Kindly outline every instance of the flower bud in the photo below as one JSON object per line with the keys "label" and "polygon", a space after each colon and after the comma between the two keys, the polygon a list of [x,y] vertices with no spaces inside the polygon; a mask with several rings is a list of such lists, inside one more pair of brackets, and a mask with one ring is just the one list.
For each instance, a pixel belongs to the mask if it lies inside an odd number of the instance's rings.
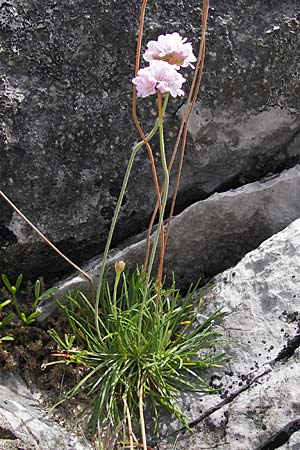
{"label": "flower bud", "polygon": [[15,286],[11,286],[11,290],[10,288],[11,292],[11,293],[15,294],[17,291],[16,287]]}
{"label": "flower bud", "polygon": [[116,261],[115,264],[115,271],[118,273],[122,273],[124,270],[126,265],[124,261]]}

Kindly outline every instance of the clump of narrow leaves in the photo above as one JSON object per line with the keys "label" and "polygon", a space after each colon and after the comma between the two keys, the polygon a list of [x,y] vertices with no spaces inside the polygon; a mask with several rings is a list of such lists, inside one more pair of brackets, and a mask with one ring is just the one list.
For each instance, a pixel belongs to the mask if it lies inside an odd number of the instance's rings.
{"label": "clump of narrow leaves", "polygon": [[55,406],[84,392],[90,403],[89,407],[90,415],[89,426],[91,433],[95,432],[99,423],[109,423],[116,427],[126,415],[124,404],[131,416],[137,420],[137,409],[142,396],[144,401],[151,400],[157,418],[157,408],[160,404],[177,417],[187,427],[189,420],[177,404],[177,396],[179,392],[192,390],[210,393],[214,391],[203,378],[203,371],[212,367],[219,367],[224,358],[224,353],[215,353],[215,345],[221,342],[220,333],[213,329],[213,323],[223,315],[222,311],[217,311],[199,325],[197,317],[201,303],[201,299],[196,306],[192,300],[195,289],[191,289],[182,300],[174,284],[168,289],[161,288],[159,294],[155,282],[151,283],[146,292],[143,274],[138,269],[130,276],[123,272],[116,297],[116,286],[112,293],[108,283],[102,291],[100,300],[101,310],[98,318],[100,333],[97,332],[94,316],[95,310],[93,305],[83,293],[79,292],[74,296],[68,295],[68,305],[60,305],[71,327],[73,336],[61,336],[53,328],[50,333],[57,343],[62,353],[56,354],[59,359],[48,364],[66,363],[82,364],[88,369],[81,381],[64,395]]}
{"label": "clump of narrow leaves", "polygon": [[42,301],[49,300],[56,291],[56,288],[51,288],[45,291],[46,292],[41,292],[41,283],[39,279],[35,282],[33,291],[34,297],[30,305],[25,306],[21,307],[18,297],[18,292],[22,283],[23,275],[19,274],[14,284],[11,283],[11,282],[5,274],[1,274],[1,278],[5,288],[10,298],[0,305],[0,313],[3,308],[9,305],[9,307],[5,309],[5,311],[10,310],[0,324],[5,320],[5,323],[7,323],[16,317],[20,320],[26,325],[30,325],[35,322],[40,313],[37,309],[40,302]]}

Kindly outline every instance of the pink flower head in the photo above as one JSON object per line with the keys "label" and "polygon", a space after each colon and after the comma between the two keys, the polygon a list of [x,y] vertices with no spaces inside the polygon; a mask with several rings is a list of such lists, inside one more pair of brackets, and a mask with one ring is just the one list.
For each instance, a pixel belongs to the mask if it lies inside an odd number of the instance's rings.
{"label": "pink flower head", "polygon": [[182,85],[186,80],[176,69],[175,67],[167,62],[159,60],[151,60],[149,66],[138,71],[137,76],[132,82],[137,86],[137,95],[141,97],[146,97],[152,95],[158,91],[163,94],[169,92],[173,98],[174,97],[184,95],[184,91],[181,89]]}
{"label": "pink flower head", "polygon": [[191,63],[196,61],[196,57],[194,56],[191,43],[186,42],[187,38],[182,38],[179,33],[175,32],[171,34],[160,35],[156,41],[149,41],[147,45],[147,49],[143,56],[146,61],[157,60],[162,60],[167,62],[173,65],[178,69],[182,66],[183,67],[194,67]]}
{"label": "pink flower head", "polygon": [[152,74],[150,67],[145,67],[147,68],[139,69],[139,70],[136,77],[132,80],[132,83],[136,85],[137,93],[138,96],[144,98],[151,95],[156,93],[156,87],[157,81]]}

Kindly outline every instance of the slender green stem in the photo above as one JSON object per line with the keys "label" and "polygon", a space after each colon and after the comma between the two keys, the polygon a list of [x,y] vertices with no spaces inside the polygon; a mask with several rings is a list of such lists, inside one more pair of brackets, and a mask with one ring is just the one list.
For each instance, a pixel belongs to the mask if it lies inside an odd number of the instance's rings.
{"label": "slender green stem", "polygon": [[[159,126],[160,146],[161,158],[164,175],[165,187],[162,202],[162,206],[156,231],[153,244],[152,250],[150,256],[147,274],[146,289],[147,291],[155,256],[159,239],[161,230],[161,226],[162,224],[168,196],[169,182],[169,174],[166,159],[164,142],[163,119],[163,115],[164,111],[161,107],[161,95],[162,94],[158,93],[159,117]],[[165,96],[168,97],[169,93]]]}
{"label": "slender green stem", "polygon": [[14,307],[18,317],[19,318],[21,319],[21,311],[19,307],[17,299],[16,294],[12,292],[12,303]]}
{"label": "slender green stem", "polygon": [[[117,309],[117,290],[120,278],[121,273],[117,271],[116,272],[114,285],[113,294],[113,304],[111,305],[113,314],[115,319],[116,321],[118,316]],[[120,336],[118,336],[118,339],[121,345],[121,343]]]}
{"label": "slender green stem", "polygon": [[113,302],[114,308],[116,308],[116,304],[117,290],[120,278],[120,272],[116,272],[114,285],[113,298]]}
{"label": "slender green stem", "polygon": [[[160,212],[159,219],[157,227],[151,252],[148,266],[147,271],[147,275],[145,284],[144,291],[139,320],[139,330],[142,331],[142,326],[144,313],[144,309],[146,302],[148,294],[149,284],[150,286],[151,273],[158,244],[159,238],[161,234],[161,229],[168,195],[169,181],[169,174],[166,160],[164,143],[163,122],[164,110],[162,107],[162,102],[161,95],[162,94],[158,93],[159,128],[160,144],[161,157],[165,180],[165,188],[162,201],[162,207]],[[165,103],[167,99],[168,101],[169,94],[166,94]],[[158,298],[155,303],[158,304]],[[160,244],[163,245],[163,242]]]}
{"label": "slender green stem", "polygon": [[[100,338],[99,319],[98,320],[99,313],[99,304],[104,275],[108,254],[116,224],[126,189],[133,164],[134,160],[139,149],[144,145],[144,141],[141,141],[133,148],[128,164],[124,177],[122,186],[114,213],[111,225],[104,252],[99,276],[96,295],[95,302],[95,325]],[[146,137],[147,141],[151,139],[156,133],[159,127],[159,118],[156,122],[150,133]],[[167,95],[163,105],[163,112],[166,110],[168,99]]]}

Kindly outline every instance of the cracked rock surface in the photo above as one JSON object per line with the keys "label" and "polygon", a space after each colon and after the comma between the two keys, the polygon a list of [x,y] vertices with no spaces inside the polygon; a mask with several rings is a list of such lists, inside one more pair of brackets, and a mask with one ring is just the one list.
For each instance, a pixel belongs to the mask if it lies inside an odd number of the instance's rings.
{"label": "cracked rock surface", "polygon": [[[165,272],[170,276],[174,271],[178,283],[187,285],[201,276],[204,280],[236,263],[247,252],[254,249],[264,240],[282,229],[300,216],[300,166],[296,166],[271,179],[246,185],[238,189],[216,194],[205,200],[195,203],[173,219],[165,260]],[[138,235],[129,246],[122,249],[112,251],[109,256],[108,267],[112,268],[116,260],[124,260],[128,266],[134,267],[143,261],[145,250],[145,240]],[[57,296],[61,297],[70,289],[80,288],[84,290],[87,286],[80,276],[74,276],[61,283]],[[97,282],[101,258],[96,258],[84,268]],[[50,312],[53,304],[47,302],[42,308],[45,316]]]}
{"label": "cracked rock surface", "polygon": [[[226,450],[272,450],[278,448],[299,450],[300,410],[300,352],[300,218],[281,232],[273,236],[247,255],[234,267],[215,277],[215,285],[206,297],[203,312],[207,314],[221,307],[228,313],[219,325],[228,341],[226,350],[231,359],[222,369],[211,376],[211,382],[223,387],[221,394],[205,397],[185,395],[182,401],[191,418],[192,434],[185,432],[179,433],[178,449],[195,450],[219,448]],[[169,449],[176,436],[166,421],[161,433],[170,435],[161,445],[161,449]]]}
{"label": "cracked rock surface", "polygon": [[[1,51],[0,102],[1,188],[32,221],[63,251],[81,265],[103,249],[131,146],[138,139],[131,117],[131,95],[136,33],[140,2],[107,0],[0,0]],[[299,137],[300,124],[299,45],[300,13],[299,0],[251,0],[211,0],[208,22],[206,63],[200,99],[192,117],[185,162],[177,205],[180,210],[198,200],[206,198],[214,192],[234,188],[259,179],[271,172],[277,173],[299,162],[299,145],[293,144]],[[69,267],[45,246],[1,200],[0,227],[0,271],[13,276],[22,271],[27,279],[42,275],[50,280],[66,271]],[[152,211],[155,195],[149,163],[145,151],[140,151],[121,213],[115,237],[115,244],[145,229]],[[159,4],[148,2],[144,44],[162,33],[177,31],[190,39],[196,49],[201,24],[199,0],[170,0]],[[181,115],[181,99],[171,102],[166,119],[168,156]],[[146,130],[150,130],[156,117],[154,100],[140,102],[141,121]],[[158,152],[158,144],[153,140],[154,155]]]}
{"label": "cracked rock surface", "polygon": [[15,374],[6,372],[0,372],[0,450],[91,450],[90,446],[79,439],[78,437],[62,428],[56,423],[49,418],[35,397],[21,378],[21,377]]}
{"label": "cracked rock surface", "polygon": [[283,450],[299,450],[300,448],[300,432],[298,431],[291,436],[287,444],[284,445],[280,448]]}

